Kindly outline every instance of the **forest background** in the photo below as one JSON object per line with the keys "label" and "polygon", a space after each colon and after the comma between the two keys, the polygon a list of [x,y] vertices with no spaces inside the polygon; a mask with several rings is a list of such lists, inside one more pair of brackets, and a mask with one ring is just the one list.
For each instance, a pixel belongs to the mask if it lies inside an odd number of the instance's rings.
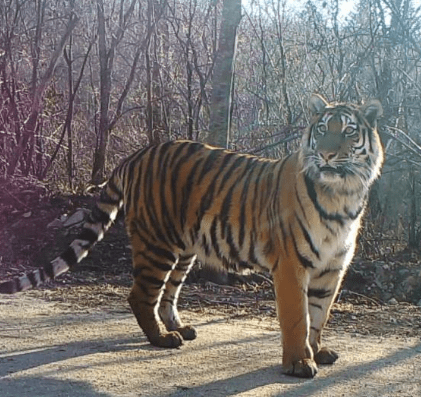
{"label": "forest background", "polygon": [[216,130],[221,138],[221,126],[215,125],[217,107],[216,88],[225,85],[224,101],[228,108],[228,115],[222,128],[222,139],[230,149],[278,159],[297,149],[303,129],[308,124],[307,101],[312,92],[318,92],[330,100],[360,102],[373,97],[381,99],[384,111],[379,128],[387,155],[382,177],[373,190],[361,247],[364,254],[381,256],[403,248],[419,249],[421,232],[420,216],[421,124],[421,12],[418,3],[412,0],[355,0],[350,11],[348,1],[334,0],[299,2],[276,0],[242,3],[237,0],[0,0],[0,177],[3,182],[14,183],[23,179],[33,185],[42,185],[47,192],[80,193],[91,183],[101,182],[118,163],[131,152],[152,143],[185,138],[210,142]]}

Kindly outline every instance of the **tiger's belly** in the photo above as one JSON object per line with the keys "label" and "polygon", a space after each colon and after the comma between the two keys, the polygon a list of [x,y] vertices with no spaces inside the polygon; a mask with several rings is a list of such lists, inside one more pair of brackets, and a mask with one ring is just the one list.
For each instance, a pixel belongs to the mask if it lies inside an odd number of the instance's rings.
{"label": "tiger's belly", "polygon": [[[236,271],[243,272],[250,269],[271,271],[277,263],[281,264],[285,261],[290,259],[290,252],[284,247],[293,246],[289,241],[297,240],[296,236],[288,235],[284,236],[281,231],[269,233],[258,230],[253,232],[252,236],[264,236],[264,238],[250,238],[251,234],[247,233],[242,244],[239,245],[238,230],[231,225],[227,227],[219,223],[205,223],[201,225],[196,239],[192,242],[191,253],[197,254],[197,259],[208,265],[216,267],[222,267]],[[340,227],[333,225],[328,229],[320,224],[309,230],[311,240],[314,245],[313,250],[305,239],[298,240],[297,246],[298,253],[306,258],[312,265],[307,269],[311,274],[325,271],[329,269],[346,270],[353,257],[360,222],[358,218]]]}

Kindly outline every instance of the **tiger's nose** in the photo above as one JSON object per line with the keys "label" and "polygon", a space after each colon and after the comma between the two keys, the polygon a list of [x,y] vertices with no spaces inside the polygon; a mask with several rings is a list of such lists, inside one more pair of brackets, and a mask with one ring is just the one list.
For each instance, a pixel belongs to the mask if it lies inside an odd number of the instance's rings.
{"label": "tiger's nose", "polygon": [[323,161],[327,162],[334,159],[337,155],[337,152],[335,151],[319,151],[319,155]]}

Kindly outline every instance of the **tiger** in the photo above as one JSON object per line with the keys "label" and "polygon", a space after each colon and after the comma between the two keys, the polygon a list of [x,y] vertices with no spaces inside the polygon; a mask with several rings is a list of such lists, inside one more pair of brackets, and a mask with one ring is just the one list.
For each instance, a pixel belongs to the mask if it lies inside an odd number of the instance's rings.
{"label": "tiger", "polygon": [[384,158],[384,153],[376,122],[383,112],[380,100],[372,99],[363,104],[330,102],[317,93],[309,98],[310,123],[304,132],[299,150],[281,159],[269,159],[227,150],[192,141],[170,141],[144,148],[130,155],[114,170],[79,235],[61,255],[43,267],[25,275],[0,284],[0,293],[14,293],[38,286],[47,280],[53,279],[76,265],[103,236],[115,219],[120,210],[124,210],[125,224],[132,248],[133,282],[128,301],[137,322],[152,345],[165,348],[177,348],[186,340],[194,340],[197,335],[195,327],[182,323],[177,308],[180,289],[195,261],[226,269],[245,270],[249,269],[270,271],[273,279],[277,313],[282,333],[282,366],[285,374],[310,379],[318,373],[318,365],[335,363],[338,353],[322,345],[321,336],[342,280],[354,254],[358,234],[372,184],[379,177]]}

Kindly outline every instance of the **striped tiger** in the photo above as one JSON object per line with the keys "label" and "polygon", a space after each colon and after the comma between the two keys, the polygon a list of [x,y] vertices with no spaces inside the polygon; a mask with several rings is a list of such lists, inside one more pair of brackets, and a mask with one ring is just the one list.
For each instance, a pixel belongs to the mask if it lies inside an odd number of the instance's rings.
{"label": "striped tiger", "polygon": [[376,126],[377,118],[383,113],[379,100],[372,100],[362,105],[327,102],[323,97],[313,93],[309,101],[311,123],[304,133],[300,149],[284,159],[275,160],[237,153],[195,142],[185,141],[168,142],[140,150],[128,157],[113,172],[82,231],[65,252],[47,265],[24,276],[0,284],[0,293],[12,293],[34,287],[65,272],[81,260],[109,228],[120,209],[124,209],[126,228],[132,244],[133,284],[128,301],[140,327],[152,345],[176,349],[185,340],[196,339],[196,329],[182,323],[177,310],[177,301],[181,287],[196,258],[205,263],[235,269],[266,269],[273,275],[277,310],[283,337],[283,371],[293,376],[311,378],[318,372],[317,364],[332,364],[338,357],[337,352],[321,345],[321,334],[345,272],[352,259],[363,213],[366,206],[370,186],[379,175],[383,160],[383,150]]}

